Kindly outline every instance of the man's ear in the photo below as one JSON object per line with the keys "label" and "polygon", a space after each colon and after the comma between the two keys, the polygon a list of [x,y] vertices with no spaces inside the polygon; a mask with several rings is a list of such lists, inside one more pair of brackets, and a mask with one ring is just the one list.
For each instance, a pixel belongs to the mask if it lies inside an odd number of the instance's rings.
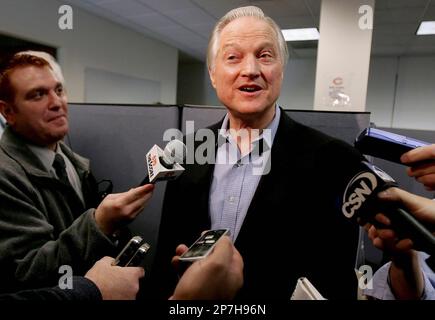
{"label": "man's ear", "polygon": [[15,122],[15,111],[11,104],[6,102],[2,100],[0,100],[0,112],[6,120],[9,125],[13,125]]}
{"label": "man's ear", "polygon": [[211,67],[209,67],[208,69],[210,80],[212,85],[216,90],[215,76],[214,72],[215,68]]}

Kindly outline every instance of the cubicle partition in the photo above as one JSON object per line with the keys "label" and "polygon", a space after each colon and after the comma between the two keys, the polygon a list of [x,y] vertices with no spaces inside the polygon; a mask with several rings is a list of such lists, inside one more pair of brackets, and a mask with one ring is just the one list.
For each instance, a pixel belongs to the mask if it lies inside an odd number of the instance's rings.
{"label": "cubicle partition", "polygon": [[[299,110],[285,110],[286,114],[295,120],[301,123],[314,128],[327,134],[343,140],[353,145],[355,137],[365,128],[370,124],[370,113],[366,112],[338,112]],[[182,130],[185,131],[186,125],[186,121],[194,121],[195,129],[203,128],[219,121],[224,117],[226,110],[222,107],[204,106],[184,105],[181,110],[182,114]]]}
{"label": "cubicle partition", "polygon": [[[140,183],[147,172],[145,164],[145,155],[154,144],[164,147],[163,132],[168,128],[177,128],[179,121],[179,110],[178,106],[132,105],[73,104],[69,104],[70,133],[66,140],[75,152],[90,159],[92,170],[97,180],[109,179],[113,182],[113,192],[122,192],[136,186]],[[131,225],[131,230],[134,235],[140,235],[152,246],[144,265],[149,269],[154,255],[154,249],[156,243],[161,210],[166,182],[157,183],[153,197],[150,202],[144,210]]]}

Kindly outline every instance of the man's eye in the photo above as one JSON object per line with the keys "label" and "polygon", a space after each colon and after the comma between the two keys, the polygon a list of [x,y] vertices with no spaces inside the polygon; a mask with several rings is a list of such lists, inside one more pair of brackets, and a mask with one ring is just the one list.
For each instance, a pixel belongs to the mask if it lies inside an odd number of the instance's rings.
{"label": "man's eye", "polygon": [[272,56],[269,52],[265,52],[260,54],[260,58],[267,59],[271,59],[272,57]]}
{"label": "man's eye", "polygon": [[56,93],[58,96],[62,96],[64,91],[63,87],[59,87],[56,89]]}
{"label": "man's eye", "polygon": [[37,100],[42,98],[44,95],[45,94],[41,91],[37,91],[35,92],[31,95],[31,99]]}

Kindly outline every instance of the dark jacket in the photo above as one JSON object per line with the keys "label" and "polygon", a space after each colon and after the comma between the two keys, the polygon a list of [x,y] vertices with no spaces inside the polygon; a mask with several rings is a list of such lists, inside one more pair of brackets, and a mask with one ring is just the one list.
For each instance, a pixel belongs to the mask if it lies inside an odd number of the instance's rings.
{"label": "dark jacket", "polygon": [[10,294],[0,294],[0,301],[98,301],[103,299],[97,286],[90,280],[84,277],[73,277],[73,289],[61,289],[60,287],[44,288],[28,290],[25,290]]}
{"label": "dark jacket", "polygon": [[[343,142],[294,121],[283,112],[271,151],[271,171],[266,175],[262,176],[235,244],[244,260],[244,285],[240,293],[239,298],[289,299],[299,277],[307,277],[327,299],[356,299],[357,283],[354,269],[358,238],[358,227],[343,217],[338,208],[338,201],[350,176],[355,174],[362,157],[355,149]],[[172,271],[170,264],[176,246],[181,243],[189,245],[205,230],[210,228],[209,207],[209,195],[214,165],[186,165],[186,172],[177,180],[168,183],[165,197],[156,256],[153,272],[154,289],[158,291],[161,298],[169,295],[176,282],[176,277],[169,277]],[[221,126],[221,122],[210,127],[216,132]]]}
{"label": "dark jacket", "polygon": [[25,141],[8,127],[5,131],[0,142],[0,287],[2,292],[27,288],[55,286],[60,276],[58,270],[61,265],[71,265],[74,275],[83,275],[101,257],[115,254],[115,247],[111,240],[100,231],[94,219],[94,207],[98,204],[98,200],[95,180],[90,173],[89,161],[74,153],[61,142],[60,145],[64,153],[74,165],[81,180],[85,202],[85,206],[71,187],[52,177],[39,160],[28,148]]}

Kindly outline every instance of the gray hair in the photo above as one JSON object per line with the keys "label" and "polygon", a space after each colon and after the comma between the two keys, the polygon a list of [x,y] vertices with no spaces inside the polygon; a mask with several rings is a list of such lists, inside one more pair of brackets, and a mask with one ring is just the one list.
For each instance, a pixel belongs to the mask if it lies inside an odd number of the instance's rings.
{"label": "gray hair", "polygon": [[287,45],[280,28],[271,18],[265,15],[263,11],[259,8],[255,6],[246,6],[233,9],[226,14],[218,21],[213,30],[211,36],[209,40],[207,52],[207,65],[209,69],[211,69],[217,54],[219,38],[222,31],[229,23],[239,18],[246,17],[254,17],[259,19],[267,23],[273,30],[276,36],[278,42],[280,57],[284,67],[287,62],[289,55]]}
{"label": "gray hair", "polygon": [[30,51],[22,51],[17,53],[16,55],[24,55],[24,54],[41,58],[47,61],[49,64],[55,75],[62,84],[63,85],[65,85],[65,82],[63,74],[60,66],[52,55],[46,52],[42,51],[34,51],[28,50]]}

